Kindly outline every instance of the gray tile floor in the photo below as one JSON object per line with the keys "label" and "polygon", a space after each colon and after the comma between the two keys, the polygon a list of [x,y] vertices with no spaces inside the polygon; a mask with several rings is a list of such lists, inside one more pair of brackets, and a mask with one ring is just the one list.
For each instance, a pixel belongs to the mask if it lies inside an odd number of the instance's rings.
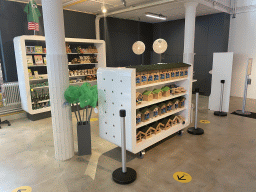
{"label": "gray tile floor", "polygon": [[[233,191],[256,191],[256,120],[229,114],[228,116],[223,118],[214,116],[212,111],[208,111],[208,97],[200,96],[199,119],[209,120],[211,124],[203,124],[199,123],[199,126],[205,130],[205,134],[201,136],[196,136],[190,135],[186,132],[181,136],[175,135],[147,151],[144,159],[138,159],[136,155],[128,153],[127,157],[128,161],[128,165],[136,170],[138,175],[136,182],[127,186],[116,185],[112,180],[111,175],[116,168],[121,167],[120,148],[102,139],[98,135],[98,122],[92,122],[92,141],[93,151],[92,155],[80,157],[76,155],[70,160],[62,162],[54,160],[54,150],[52,138],[51,118],[38,121],[32,122],[27,119],[21,119],[13,121],[11,127],[4,126],[0,131],[0,192],[10,192],[14,189],[21,186],[31,186],[34,192],[78,192],[82,191],[135,192],[135,191],[142,192],[187,191]],[[188,172],[192,177],[192,182],[184,184],[178,182],[173,179],[173,174],[178,171]],[[241,98],[231,98],[230,112],[241,108],[242,102]],[[255,100],[248,100],[248,110],[256,112],[256,105]],[[75,121],[74,117],[74,135],[76,138]],[[77,152],[77,141],[75,140],[75,149]]]}

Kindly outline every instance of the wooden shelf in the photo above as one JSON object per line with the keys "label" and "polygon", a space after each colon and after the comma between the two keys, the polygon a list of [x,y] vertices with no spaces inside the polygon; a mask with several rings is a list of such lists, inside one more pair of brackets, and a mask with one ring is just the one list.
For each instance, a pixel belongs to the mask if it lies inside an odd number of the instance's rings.
{"label": "wooden shelf", "polygon": [[136,89],[140,89],[154,86],[168,84],[169,83],[180,82],[178,81],[188,80],[187,76],[186,78],[180,78],[167,81],[160,82],[156,83],[148,84],[144,85],[136,86]]}
{"label": "wooden shelf", "polygon": [[161,132],[157,134],[152,136],[151,138],[147,139],[143,139],[142,142],[137,143],[136,146],[136,151],[133,153],[137,153],[160,141],[169,136],[187,127],[188,125],[188,123],[184,124],[186,125],[180,124],[179,124],[175,126],[171,127],[167,130],[161,130]]}
{"label": "wooden shelf", "polygon": [[37,79],[29,79],[30,81],[34,81],[47,80],[49,78],[41,78]]}
{"label": "wooden shelf", "polygon": [[25,53],[28,55],[36,55],[45,54],[47,53]]}
{"label": "wooden shelf", "polygon": [[170,97],[162,97],[162,99],[153,99],[153,101],[142,101],[142,103],[138,105],[136,105],[136,109],[138,109],[151,105],[165,101],[176,98],[182,96],[186,95],[187,94],[186,92],[184,93],[179,94],[168,96]]}
{"label": "wooden shelf", "polygon": [[46,108],[42,108],[34,110],[31,111],[31,114],[36,114],[46,112],[51,110],[51,107],[44,107]]}
{"label": "wooden shelf", "polygon": [[[46,100],[44,100],[36,102],[37,103],[41,103],[50,101],[50,99]],[[35,104],[35,102],[32,102],[32,104]]]}
{"label": "wooden shelf", "polygon": [[99,54],[97,53],[66,53],[69,55],[76,55],[74,54],[83,55],[90,55],[93,54],[91,55],[95,54]]}
{"label": "wooden shelf", "polygon": [[98,63],[78,63],[74,64],[68,64],[69,66],[74,65],[87,65],[96,64],[100,64]]}
{"label": "wooden shelf", "polygon": [[43,86],[39,87],[35,87],[30,89],[36,89],[45,88],[49,88],[49,86]]}
{"label": "wooden shelf", "polygon": [[185,107],[183,108],[179,108],[175,110],[173,110],[170,112],[166,113],[162,115],[156,116],[158,117],[151,118],[148,120],[144,122],[142,122],[137,125],[136,124],[136,129],[137,129],[144,126],[157,121],[164,118],[172,115],[182,111],[186,109]]}
{"label": "wooden shelf", "polygon": [[86,81],[73,83],[70,83],[70,85],[82,84],[88,82],[88,83],[97,82],[97,80],[92,80],[94,81]]}
{"label": "wooden shelf", "polygon": [[28,65],[28,69],[30,67],[47,67],[47,65]]}

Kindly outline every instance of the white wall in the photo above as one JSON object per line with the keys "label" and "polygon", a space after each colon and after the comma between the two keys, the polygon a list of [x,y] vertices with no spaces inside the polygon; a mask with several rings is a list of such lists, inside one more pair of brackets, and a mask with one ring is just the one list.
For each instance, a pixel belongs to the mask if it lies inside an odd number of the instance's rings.
{"label": "white wall", "polygon": [[[233,66],[232,79],[231,96],[243,97],[244,84],[247,59],[246,57],[253,58],[252,76],[250,76],[252,80],[252,84],[248,88],[248,94],[247,98],[256,99],[256,21],[256,11],[247,12],[236,14],[236,18],[232,19],[231,17],[230,29],[230,33],[229,46],[228,51],[234,52],[234,61]],[[248,0],[247,3],[252,3],[252,0]]]}

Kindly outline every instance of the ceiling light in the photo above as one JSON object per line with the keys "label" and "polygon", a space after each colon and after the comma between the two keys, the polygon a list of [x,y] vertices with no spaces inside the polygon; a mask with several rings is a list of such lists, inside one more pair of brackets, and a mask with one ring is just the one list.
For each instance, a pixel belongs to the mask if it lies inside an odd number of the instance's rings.
{"label": "ceiling light", "polygon": [[107,11],[106,7],[104,6],[101,7],[102,13],[106,13]]}
{"label": "ceiling light", "polygon": [[147,13],[144,14],[148,17],[149,17],[162,20],[166,20],[167,18],[167,17],[160,14],[156,14],[147,12]]}
{"label": "ceiling light", "polygon": [[121,1],[126,8],[126,0],[121,0]]}

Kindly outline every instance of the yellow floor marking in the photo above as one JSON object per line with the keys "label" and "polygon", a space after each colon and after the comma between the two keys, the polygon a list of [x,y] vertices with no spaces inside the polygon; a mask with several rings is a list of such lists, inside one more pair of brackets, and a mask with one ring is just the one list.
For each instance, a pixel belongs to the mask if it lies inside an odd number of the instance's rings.
{"label": "yellow floor marking", "polygon": [[207,120],[200,120],[200,123],[207,124],[209,124],[211,122]]}
{"label": "yellow floor marking", "polygon": [[32,188],[28,186],[21,186],[23,187],[19,187],[13,190],[12,192],[32,192]]}
{"label": "yellow floor marking", "polygon": [[173,174],[173,178],[177,181],[183,183],[187,183],[191,181],[192,179],[192,178],[188,173],[182,172],[177,172]]}
{"label": "yellow floor marking", "polygon": [[98,121],[98,118],[91,118],[90,121]]}

